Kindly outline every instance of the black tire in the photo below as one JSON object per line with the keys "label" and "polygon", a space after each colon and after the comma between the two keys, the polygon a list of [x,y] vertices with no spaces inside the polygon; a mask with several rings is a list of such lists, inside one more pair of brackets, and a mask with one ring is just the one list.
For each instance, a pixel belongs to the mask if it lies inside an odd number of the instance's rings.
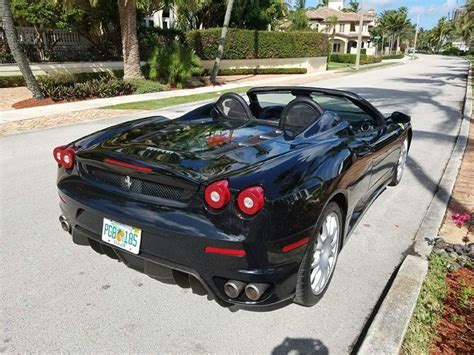
{"label": "black tire", "polygon": [[321,232],[322,225],[330,213],[336,213],[339,221],[339,236],[337,254],[339,253],[342,243],[344,231],[344,225],[342,212],[339,206],[336,202],[330,202],[323,210],[318,221],[305,254],[299,268],[297,279],[296,290],[294,300],[295,303],[308,307],[315,305],[324,295],[331,281],[337,262],[337,256],[331,273],[327,282],[322,291],[317,294],[314,293],[311,284],[311,265],[313,261],[313,256],[317,243],[317,235]]}
{"label": "black tire", "polygon": [[[406,162],[406,158],[408,153],[408,149],[409,145],[408,138],[406,138],[402,144],[400,154],[399,160],[397,161],[391,182],[390,181],[389,186],[396,186],[400,183],[403,176],[403,172],[405,169]],[[405,156],[404,160],[400,161],[402,155],[404,151]],[[399,167],[402,163],[403,164],[403,168],[402,169],[400,173]]]}

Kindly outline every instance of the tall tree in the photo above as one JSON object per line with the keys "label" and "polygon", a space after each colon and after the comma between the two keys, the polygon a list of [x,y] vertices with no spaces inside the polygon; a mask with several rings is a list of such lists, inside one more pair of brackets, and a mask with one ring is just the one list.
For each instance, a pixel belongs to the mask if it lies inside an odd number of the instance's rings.
{"label": "tall tree", "polygon": [[338,23],[338,17],[335,15],[333,15],[326,18],[326,31],[331,33],[330,40],[330,54],[332,54],[334,45],[334,40],[336,31],[336,27]]}
{"label": "tall tree", "polygon": [[354,0],[350,0],[348,6],[342,9],[343,12],[355,12],[355,13],[359,12],[360,8],[360,5],[358,1]]}
{"label": "tall tree", "polygon": [[228,0],[227,5],[223,26],[220,39],[219,38],[219,43],[217,55],[215,61],[210,77],[210,81],[215,84],[217,76],[221,60],[223,56],[226,37],[231,16],[234,0]]}
{"label": "tall tree", "polygon": [[456,29],[458,33],[462,38],[465,43],[468,47],[473,39],[474,35],[474,0],[468,0],[466,3],[464,13],[457,19],[456,24]]}
{"label": "tall tree", "polygon": [[33,98],[38,99],[44,98],[41,90],[32,72],[26,57],[18,42],[10,6],[9,0],[0,0],[0,14],[2,21],[6,38],[14,59],[18,66],[29,89],[32,93]]}
{"label": "tall tree", "polygon": [[144,77],[141,71],[140,62],[139,47],[137,35],[136,14],[136,0],[118,0],[118,5],[120,22],[122,45],[122,49],[124,69],[124,79],[137,78],[144,78]]}

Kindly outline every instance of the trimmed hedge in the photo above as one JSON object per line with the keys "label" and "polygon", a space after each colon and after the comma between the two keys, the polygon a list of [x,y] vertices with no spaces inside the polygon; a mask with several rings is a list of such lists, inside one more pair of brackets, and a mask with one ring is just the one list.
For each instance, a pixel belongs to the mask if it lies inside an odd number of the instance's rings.
{"label": "trimmed hedge", "polygon": [[[123,70],[113,70],[110,72],[106,71],[102,72],[93,72],[71,73],[55,73],[44,75],[38,75],[37,77],[38,81],[45,80],[49,80],[47,78],[54,78],[54,80],[59,81],[70,83],[75,82],[83,83],[87,81],[95,79],[99,79],[105,76],[111,76],[117,78],[123,78]],[[0,76],[0,88],[27,86],[22,75],[11,75],[9,76]]]}
{"label": "trimmed hedge", "polygon": [[368,56],[365,58],[361,58],[360,63],[361,64],[363,65],[368,64],[380,63],[382,60],[383,59],[379,56]]}
{"label": "trimmed hedge", "polygon": [[[345,63],[355,64],[356,60],[356,54],[345,54],[333,53],[330,57],[330,62]],[[366,59],[367,59],[367,55],[365,54],[361,54],[360,58],[361,62]]]}
{"label": "trimmed hedge", "polygon": [[391,59],[400,59],[404,58],[405,55],[403,54],[393,54],[391,55],[384,55],[382,58],[382,60]]}
{"label": "trimmed hedge", "polygon": [[[225,42],[224,59],[245,59],[268,58],[291,58],[328,56],[328,35],[312,31],[293,31],[289,32],[261,31],[234,29],[229,29]],[[186,39],[189,46],[194,49],[197,55],[203,60],[210,60],[215,59],[217,52],[218,44],[221,33],[221,28],[213,28],[215,29],[197,30],[186,33]]]}
{"label": "trimmed hedge", "polygon": [[[235,69],[221,69],[217,72],[219,76],[234,75],[246,75],[269,74],[307,74],[307,68],[237,68]],[[210,75],[210,70],[204,70],[202,75]]]}
{"label": "trimmed hedge", "polygon": [[[355,64],[356,60],[356,54],[341,54],[335,53],[330,56],[330,62],[344,63]],[[377,63],[381,62],[382,58],[377,56],[370,56],[361,53],[360,60],[360,64],[370,64]]]}

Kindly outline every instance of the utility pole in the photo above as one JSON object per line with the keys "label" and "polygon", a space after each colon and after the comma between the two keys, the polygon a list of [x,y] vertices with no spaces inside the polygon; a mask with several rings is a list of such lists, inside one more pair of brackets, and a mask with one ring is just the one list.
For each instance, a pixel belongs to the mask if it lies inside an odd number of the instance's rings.
{"label": "utility pole", "polygon": [[358,36],[357,49],[356,58],[355,69],[358,70],[359,70],[360,63],[361,49],[362,38],[363,24],[363,16],[364,0],[362,0],[362,3],[360,11],[359,28]]}
{"label": "utility pole", "polygon": [[419,29],[419,23],[420,15],[418,12],[417,20],[415,36],[414,41],[414,46],[413,50],[415,56],[416,53],[417,40]]}

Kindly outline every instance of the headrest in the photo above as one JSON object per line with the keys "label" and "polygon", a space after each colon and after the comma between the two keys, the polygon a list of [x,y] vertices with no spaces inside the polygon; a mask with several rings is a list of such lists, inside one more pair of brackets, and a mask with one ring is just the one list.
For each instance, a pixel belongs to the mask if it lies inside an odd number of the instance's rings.
{"label": "headrest", "polygon": [[297,98],[288,103],[281,113],[279,124],[280,128],[290,137],[294,137],[300,133],[313,122],[320,117],[323,111],[319,105],[311,99],[306,97],[297,97]]}
{"label": "headrest", "polygon": [[253,117],[250,109],[243,97],[235,93],[225,93],[218,99],[214,106],[214,108],[220,118],[229,119],[249,120]]}

